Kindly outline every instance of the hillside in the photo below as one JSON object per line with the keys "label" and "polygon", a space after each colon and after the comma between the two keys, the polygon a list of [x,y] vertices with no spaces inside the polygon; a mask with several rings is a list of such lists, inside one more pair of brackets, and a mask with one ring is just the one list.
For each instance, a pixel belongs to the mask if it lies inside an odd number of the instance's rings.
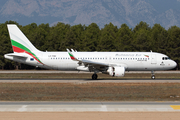
{"label": "hillside", "polygon": [[171,26],[175,25],[180,26],[180,0],[158,0],[154,1],[150,0],[96,0],[51,0],[52,1],[46,0],[7,0],[5,1],[0,1],[0,22],[3,23],[10,20],[17,21],[19,24],[26,25],[34,22],[38,24],[44,23],[48,23],[52,25],[58,22],[68,23],[72,25],[79,24],[83,24],[88,25],[93,22],[98,24],[102,28],[106,24],[110,22],[119,27],[121,24],[126,23],[128,26],[133,27],[137,25],[141,21],[147,22],[151,26],[156,23],[160,24],[167,29]]}

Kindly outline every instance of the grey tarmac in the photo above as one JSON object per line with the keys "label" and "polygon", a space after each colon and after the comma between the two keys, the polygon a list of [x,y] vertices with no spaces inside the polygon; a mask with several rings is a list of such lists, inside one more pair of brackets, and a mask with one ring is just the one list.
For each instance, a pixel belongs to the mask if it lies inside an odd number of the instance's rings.
{"label": "grey tarmac", "polygon": [[117,80],[111,79],[113,80],[107,79],[108,80],[101,79],[97,80],[85,79],[0,79],[0,83],[75,83],[79,84],[84,83],[180,83],[180,79],[157,79],[153,80],[149,79],[123,79],[125,80],[121,79]]}
{"label": "grey tarmac", "polygon": [[[0,73],[86,73],[93,74],[93,72],[89,72],[77,71],[65,71],[51,70],[0,70]],[[155,71],[155,73],[163,73],[167,74],[176,73],[180,73],[180,71],[173,70],[171,71]],[[151,73],[151,71],[127,71],[124,73]]]}
{"label": "grey tarmac", "polygon": [[180,102],[162,102],[164,101],[158,102],[47,102],[7,102],[4,101],[0,102],[0,112],[180,112]]}

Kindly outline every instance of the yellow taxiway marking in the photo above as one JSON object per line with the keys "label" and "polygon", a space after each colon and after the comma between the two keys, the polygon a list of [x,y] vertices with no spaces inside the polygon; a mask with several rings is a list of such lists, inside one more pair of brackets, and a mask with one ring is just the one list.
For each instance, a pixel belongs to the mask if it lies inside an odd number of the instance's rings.
{"label": "yellow taxiway marking", "polygon": [[175,110],[180,110],[180,105],[169,105]]}

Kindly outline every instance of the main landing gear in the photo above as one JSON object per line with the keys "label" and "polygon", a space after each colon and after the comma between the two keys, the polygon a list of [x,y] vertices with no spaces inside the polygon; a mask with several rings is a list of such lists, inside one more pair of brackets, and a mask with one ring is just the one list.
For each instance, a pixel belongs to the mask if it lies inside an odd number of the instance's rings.
{"label": "main landing gear", "polygon": [[151,79],[155,79],[155,76],[154,71],[151,71]]}
{"label": "main landing gear", "polygon": [[95,72],[92,76],[92,80],[97,80],[98,76]]}

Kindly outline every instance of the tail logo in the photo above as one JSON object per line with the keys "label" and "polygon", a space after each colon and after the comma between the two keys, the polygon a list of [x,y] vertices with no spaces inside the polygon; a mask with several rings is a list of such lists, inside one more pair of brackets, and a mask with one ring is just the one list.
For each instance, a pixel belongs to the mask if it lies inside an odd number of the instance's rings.
{"label": "tail logo", "polygon": [[13,49],[14,52],[21,53],[26,53],[30,55],[31,56],[40,63],[43,64],[37,56],[26,47],[23,45],[13,40],[11,40],[12,45]]}

